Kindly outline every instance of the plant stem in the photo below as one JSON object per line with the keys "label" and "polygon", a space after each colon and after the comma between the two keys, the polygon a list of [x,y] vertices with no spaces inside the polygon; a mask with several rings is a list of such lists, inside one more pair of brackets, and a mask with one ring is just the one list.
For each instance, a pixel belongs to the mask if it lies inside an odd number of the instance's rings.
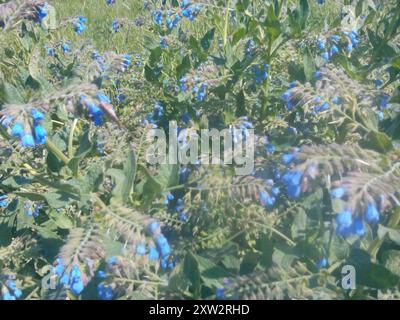
{"label": "plant stem", "polygon": [[52,152],[55,156],[65,164],[67,165],[69,163],[70,159],[66,156],[64,155],[62,151],[57,148],[50,140],[51,139],[46,139],[46,146],[48,150]]}
{"label": "plant stem", "polygon": [[[227,42],[228,33],[229,21],[229,15],[230,11],[228,9],[225,14],[225,18],[224,33],[223,41],[224,47],[226,46]],[[227,8],[230,8],[231,0],[228,0],[228,3]]]}
{"label": "plant stem", "polygon": [[69,157],[72,157],[73,155],[73,142],[74,134],[78,121],[78,119],[74,119],[70,133],[69,137],[68,148],[68,153]]}

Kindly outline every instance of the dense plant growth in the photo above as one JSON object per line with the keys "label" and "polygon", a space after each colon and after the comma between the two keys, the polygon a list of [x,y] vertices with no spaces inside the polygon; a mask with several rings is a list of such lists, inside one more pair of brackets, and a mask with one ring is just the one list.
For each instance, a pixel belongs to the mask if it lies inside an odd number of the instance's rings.
{"label": "dense plant growth", "polygon": [[[0,2],[0,294],[3,300],[26,299],[382,299],[400,298],[400,82],[400,3],[395,0],[200,0],[100,0],[76,1],[13,0]],[[255,134],[255,163],[253,173],[244,176],[236,175],[233,164],[209,164],[200,157],[196,164],[149,164],[145,156],[151,144],[148,133],[152,128],[167,128],[175,120],[179,129],[235,129],[234,144],[246,143],[251,129]],[[343,289],[341,269],[345,264],[356,267],[356,289]],[[178,147],[184,149],[189,138],[178,136]]]}

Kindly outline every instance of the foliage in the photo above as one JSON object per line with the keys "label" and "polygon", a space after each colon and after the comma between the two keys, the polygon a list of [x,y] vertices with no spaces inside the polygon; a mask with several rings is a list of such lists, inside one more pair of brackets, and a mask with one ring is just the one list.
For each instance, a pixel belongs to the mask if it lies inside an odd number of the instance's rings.
{"label": "foliage", "polygon": [[[400,296],[400,143],[400,46],[400,2],[392,0],[351,0],[335,1],[291,0],[123,1],[90,0],[90,6],[77,1],[11,0],[0,4],[0,42],[5,45],[0,48],[0,287],[2,299],[383,299]],[[210,164],[201,157],[196,164],[150,164],[145,160],[150,146],[149,130],[156,127],[168,130],[170,121],[177,121],[178,131],[230,128],[236,144],[247,140],[249,129],[255,132],[255,168],[251,174],[237,177],[234,164]],[[357,289],[347,290],[341,287],[341,267],[350,264],[357,269]],[[48,264],[55,289],[44,283]]]}

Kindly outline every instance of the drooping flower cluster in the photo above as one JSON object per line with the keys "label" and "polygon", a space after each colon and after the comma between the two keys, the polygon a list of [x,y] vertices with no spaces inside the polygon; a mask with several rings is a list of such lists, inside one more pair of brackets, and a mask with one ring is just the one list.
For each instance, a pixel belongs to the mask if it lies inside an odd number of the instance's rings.
{"label": "drooping flower cluster", "polygon": [[[336,219],[336,229],[338,234],[344,237],[352,235],[363,236],[365,233],[365,223],[372,225],[374,225],[378,223],[380,219],[380,211],[376,203],[371,201],[372,202],[367,203],[365,208],[363,212],[359,212],[359,214],[354,214],[353,210],[349,207],[345,208],[337,214]],[[337,187],[331,190],[331,197],[334,199],[342,199],[347,197],[347,190],[342,187]],[[385,197],[382,195],[379,200],[380,206],[382,208],[384,207]]]}
{"label": "drooping flower cluster", "polygon": [[39,216],[39,211],[43,208],[43,204],[41,203],[35,203],[31,201],[26,201],[24,204],[24,212],[27,217],[35,217],[35,218]]}
{"label": "drooping flower cluster", "polygon": [[201,64],[198,69],[186,75],[179,80],[179,88],[182,93],[191,92],[192,96],[196,101],[201,102],[206,98],[207,90],[216,83],[217,79],[215,77],[216,73],[216,69],[213,65],[207,64]]}
{"label": "drooping flower cluster", "polygon": [[0,194],[0,209],[4,209],[7,208],[10,202],[7,194]]}
{"label": "drooping flower cluster", "polygon": [[15,300],[21,297],[22,296],[22,292],[20,288],[19,289],[15,280],[15,276],[8,275],[2,276],[0,276],[0,288],[1,296],[3,300]]}
{"label": "drooping flower cluster", "polygon": [[89,97],[83,94],[80,99],[80,103],[85,107],[88,113],[89,118],[93,121],[96,126],[101,126],[104,121],[105,111],[104,107],[106,106],[108,110],[112,110],[110,98],[101,92],[98,92],[95,99]]}
{"label": "drooping flower cluster", "polygon": [[[282,94],[282,99],[285,101],[287,109],[290,111],[298,106],[307,107],[310,111],[313,116],[321,112],[328,110],[330,107],[330,103],[318,95],[315,95],[313,91],[309,85],[303,86],[299,86],[297,82],[290,83],[289,89]],[[336,97],[331,101],[336,104],[341,104],[340,98]]]}
{"label": "drooping flower cluster", "polygon": [[262,84],[268,77],[269,64],[264,63],[263,64],[257,65],[252,66],[251,70],[253,74],[254,80],[257,85]]}
{"label": "drooping flower cluster", "polygon": [[64,265],[62,259],[58,258],[56,261],[56,265],[53,268],[53,273],[58,276],[59,283],[65,287],[71,290],[74,295],[80,295],[84,289],[86,284],[85,277],[82,276],[81,271],[79,266],[77,265],[72,266],[72,268],[67,270]]}
{"label": "drooping flower cluster", "polygon": [[327,38],[322,38],[322,37],[317,40],[317,47],[323,60],[330,61],[332,57],[340,52],[345,52],[349,54],[353,51],[353,49],[357,46],[359,42],[358,35],[358,31],[355,29],[350,32],[345,31],[340,35],[332,35]]}
{"label": "drooping flower cluster", "polygon": [[233,124],[229,126],[229,130],[230,130],[232,134],[232,138],[234,145],[241,143],[246,140],[249,136],[250,134],[249,130],[253,128],[253,124],[249,121],[247,116],[245,116],[237,119],[237,121]]}
{"label": "drooping flower cluster", "polygon": [[83,31],[87,29],[87,27],[85,23],[87,22],[87,20],[86,18],[82,16],[78,16],[73,22],[74,29],[77,34],[79,35],[83,33]]}
{"label": "drooping flower cluster", "polygon": [[132,56],[129,54],[118,54],[114,52],[105,52],[104,54],[100,54],[96,51],[93,51],[91,56],[94,62],[93,70],[97,71],[96,72],[96,76],[104,79],[108,79],[115,75],[118,75],[122,73],[126,72],[132,63]]}
{"label": "drooping flower cluster", "polygon": [[10,131],[10,133],[13,137],[21,140],[21,145],[24,147],[29,147],[33,148],[36,145],[42,145],[46,142],[47,134],[45,128],[41,124],[45,117],[44,113],[34,108],[31,111],[31,116],[30,120],[25,117],[21,118],[17,118],[13,115],[8,115],[5,113],[0,119],[1,124],[5,129]]}
{"label": "drooping flower cluster", "polygon": [[157,10],[153,11],[153,21],[158,25],[162,25],[165,17],[165,23],[169,30],[173,29],[178,26],[179,22],[184,18],[186,18],[190,21],[194,21],[202,9],[201,5],[197,4],[191,4],[189,0],[183,0],[180,5],[178,9],[175,10],[169,9],[164,12],[161,10]]}
{"label": "drooping flower cluster", "polygon": [[148,255],[148,259],[151,261],[156,261],[160,260],[160,264],[161,268],[165,269],[170,268],[171,270],[174,266],[174,262],[170,260],[171,248],[167,239],[161,232],[161,225],[159,221],[154,220],[148,225],[147,229],[152,237],[155,244],[151,243],[148,248],[143,244],[139,244],[136,249],[136,253],[139,255]]}
{"label": "drooping flower cluster", "polygon": [[37,12],[35,20],[35,22],[40,23],[43,19],[47,17],[48,13],[49,4],[46,2],[43,3],[45,4],[38,5],[36,8]]}

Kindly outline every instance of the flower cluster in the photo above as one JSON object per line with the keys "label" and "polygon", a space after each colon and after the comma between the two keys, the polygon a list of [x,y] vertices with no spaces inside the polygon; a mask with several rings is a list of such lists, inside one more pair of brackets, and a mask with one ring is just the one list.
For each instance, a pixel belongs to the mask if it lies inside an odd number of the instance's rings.
{"label": "flower cluster", "polygon": [[120,25],[118,19],[114,19],[112,23],[112,28],[113,32],[116,32],[114,33],[118,32],[118,31],[120,27]]}
{"label": "flower cluster", "polygon": [[26,201],[24,204],[24,212],[26,216],[31,217],[35,217],[35,218],[39,216],[39,211],[43,208],[43,204],[41,203],[34,203],[30,201]]}
{"label": "flower cluster", "polygon": [[[97,289],[98,295],[102,300],[112,300],[114,295],[113,287],[111,285],[107,285],[102,282],[97,285]],[[111,269],[112,269],[113,265],[117,263],[117,259],[115,257],[111,257],[107,259],[107,266]],[[107,277],[107,273],[103,270],[99,270],[97,273],[97,277],[101,279],[105,279]]]}
{"label": "flower cluster", "polygon": [[[290,111],[294,109],[297,105],[307,106],[313,116],[324,111],[328,110],[331,104],[320,96],[313,94],[310,87],[299,86],[297,82],[290,83],[289,89],[282,94],[282,98],[284,101],[288,110]],[[335,97],[332,101],[333,103],[338,105],[342,103],[341,99],[339,97]]]}
{"label": "flower cluster", "polygon": [[155,245],[151,243],[147,250],[145,244],[139,244],[136,248],[136,253],[139,255],[143,255],[148,254],[148,259],[151,261],[156,261],[160,260],[161,268],[165,269],[169,268],[171,269],[174,267],[174,263],[169,259],[171,252],[171,248],[167,239],[161,232],[161,227],[160,222],[154,220],[149,224],[147,228],[148,232],[152,235]]}
{"label": "flower cluster", "polygon": [[17,119],[15,122],[13,117],[5,115],[0,119],[0,122],[5,129],[10,129],[10,133],[13,137],[21,140],[21,145],[24,147],[29,147],[33,148],[36,145],[42,145],[46,142],[47,134],[46,130],[40,123],[45,119],[45,115],[40,111],[35,108],[31,110],[31,120],[27,119],[21,120]]}
{"label": "flower cluster", "polygon": [[164,108],[160,102],[156,102],[154,106],[154,110],[153,113],[147,113],[146,116],[141,122],[143,125],[153,124],[151,125],[157,126],[160,120],[164,113]]}
{"label": "flower cluster", "polygon": [[9,201],[8,195],[6,194],[0,194],[0,208],[4,209],[7,208],[10,202]]}
{"label": "flower cluster", "polygon": [[317,41],[317,47],[320,52],[321,57],[326,61],[330,61],[333,56],[338,53],[344,50],[349,54],[353,51],[353,47],[354,48],[359,44],[358,35],[358,31],[355,29],[350,32],[345,31],[340,35],[332,35],[328,38],[319,38]]}
{"label": "flower cluster", "polygon": [[189,0],[183,0],[180,5],[178,10],[168,10],[165,14],[160,10],[155,10],[152,15],[153,15],[153,21],[158,25],[162,25],[164,16],[165,16],[165,23],[169,29],[174,29],[179,23],[183,17],[188,19],[189,21],[193,21],[197,17],[201,10],[201,5],[195,4],[191,4]]}
{"label": "flower cluster", "polygon": [[63,263],[62,259],[58,258],[56,262],[56,266],[53,269],[53,273],[57,275],[59,279],[59,283],[66,287],[68,287],[74,295],[79,295],[84,289],[85,285],[85,281],[83,280],[80,268],[75,264],[70,271],[66,269]]}
{"label": "flower cluster", "polygon": [[198,69],[186,75],[179,80],[179,90],[184,93],[187,92],[191,92],[192,96],[195,100],[199,102],[204,101],[207,93],[207,89],[216,83],[216,79],[211,77],[216,74],[216,70],[214,66],[209,64],[201,64]]}
{"label": "flower cluster", "polygon": [[78,16],[74,21],[73,24],[75,32],[79,35],[82,34],[83,31],[87,29],[87,26],[84,24],[88,21],[87,20],[86,18],[82,16]]}
{"label": "flower cluster", "polygon": [[237,120],[234,124],[229,126],[229,128],[231,132],[233,137],[233,141],[234,145],[238,144],[245,140],[250,135],[249,130],[249,129],[253,129],[253,125],[252,123],[248,121],[248,117],[244,116],[237,119]]}
{"label": "flower cluster", "polygon": [[5,282],[0,281],[0,285],[1,291],[0,289],[1,295],[3,300],[15,300],[21,297],[22,295],[22,291],[18,287],[15,281],[15,277],[13,276],[8,275],[0,278],[5,278]]}
{"label": "flower cluster", "polygon": [[[352,235],[363,236],[365,233],[365,223],[372,225],[374,225],[378,223],[380,219],[380,211],[375,203],[369,202],[364,210],[365,211],[358,215],[353,214],[353,212],[350,208],[346,208],[336,215],[336,230],[339,235],[346,237]],[[346,197],[346,188],[338,187],[331,190],[331,195],[333,199],[341,199]],[[382,208],[384,205],[385,198],[382,195],[380,201]]]}
{"label": "flower cluster", "polygon": [[104,123],[104,118],[106,111],[109,115],[110,112],[114,113],[111,105],[111,101],[108,96],[99,91],[96,95],[96,97],[89,97],[85,95],[81,95],[80,100],[81,105],[87,110],[89,118],[93,121],[96,126],[100,126]]}
{"label": "flower cluster", "polygon": [[35,20],[35,22],[40,23],[43,19],[47,17],[48,13],[49,4],[46,1],[45,3],[36,7],[37,12]]}
{"label": "flower cluster", "polygon": [[257,65],[252,66],[251,70],[253,74],[254,79],[256,84],[262,84],[268,77],[269,64],[264,63],[263,64]]}

